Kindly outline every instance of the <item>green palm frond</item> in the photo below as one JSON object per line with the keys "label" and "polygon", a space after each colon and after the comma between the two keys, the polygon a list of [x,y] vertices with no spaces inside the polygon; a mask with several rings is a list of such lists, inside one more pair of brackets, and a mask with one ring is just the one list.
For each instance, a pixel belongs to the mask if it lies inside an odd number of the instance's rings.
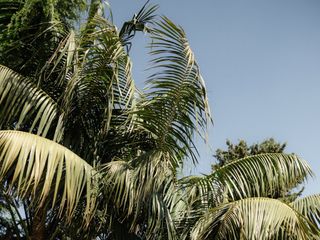
{"label": "green palm frond", "polygon": [[30,196],[34,199],[34,205],[38,207],[58,204],[60,209],[60,215],[65,215],[69,221],[72,217],[79,201],[85,194],[86,204],[84,215],[85,221],[89,222],[92,215],[95,210],[96,188],[95,176],[92,167],[75,154],[66,148],[54,142],[44,138],[28,133],[16,131],[0,131],[0,181],[6,181],[17,194],[22,198]]}
{"label": "green palm frond", "polygon": [[124,107],[129,105],[135,90],[133,80],[131,74],[131,61],[124,49],[115,27],[111,22],[101,17],[96,17],[92,20],[96,27],[94,31],[89,34],[83,34],[81,44],[86,46],[93,42],[85,56],[86,57],[83,71],[84,79],[92,85],[92,83],[99,84],[101,85],[96,86],[106,90],[104,91],[109,91],[107,95],[113,96],[112,97],[111,105],[117,105],[113,107]]}
{"label": "green palm frond", "polygon": [[[98,142],[105,141],[104,139],[110,128],[110,124],[114,127],[121,125],[127,120],[124,114],[126,108],[129,108],[133,100],[135,88],[131,73],[131,61],[123,47],[115,27],[110,21],[96,15],[89,23],[95,26],[77,36],[72,30],[61,42],[55,52],[42,69],[40,80],[43,85],[54,83],[59,92],[55,97],[60,105],[64,107],[60,109],[59,121],[60,131],[57,138],[65,145],[69,147],[78,154],[87,159],[94,160],[99,153]],[[89,145],[96,147],[91,149],[84,147]]]}
{"label": "green palm frond", "polygon": [[137,105],[137,123],[139,126],[152,134],[156,140],[158,148],[170,152],[172,156],[176,156],[175,162],[175,166],[181,165],[181,159],[188,156],[196,163],[196,155],[197,151],[194,145],[193,136],[194,132],[200,132],[205,129],[210,116],[205,87],[199,69],[184,32],[181,28],[175,25],[168,19],[164,17],[152,28],[150,36],[152,41],[150,45],[150,53],[153,58],[151,70],[155,73],[150,76],[147,83],[146,96]]}
{"label": "green palm frond", "polygon": [[191,239],[199,240],[204,239],[275,239],[313,239],[319,232],[314,225],[307,222],[305,218],[288,205],[276,199],[260,198],[249,198],[233,202],[224,204],[212,209],[201,218],[199,220],[192,230],[191,235]]}
{"label": "green palm frond", "polygon": [[317,226],[319,227],[320,223],[320,194],[315,194],[298,199],[289,204],[291,207],[304,216]]}
{"label": "green palm frond", "polygon": [[0,65],[0,129],[21,129],[32,132],[45,137],[52,126],[57,117],[57,104],[47,93],[42,90],[34,83],[30,80],[21,76],[10,69]]}
{"label": "green palm frond", "polygon": [[305,161],[295,155],[291,155],[276,153],[270,153],[266,154],[262,154],[251,156],[237,160],[217,169],[208,177],[220,182],[222,186],[224,186],[226,196],[234,200],[247,197],[266,197],[281,196],[286,193],[288,189],[294,187],[308,176],[312,175],[311,169]]}

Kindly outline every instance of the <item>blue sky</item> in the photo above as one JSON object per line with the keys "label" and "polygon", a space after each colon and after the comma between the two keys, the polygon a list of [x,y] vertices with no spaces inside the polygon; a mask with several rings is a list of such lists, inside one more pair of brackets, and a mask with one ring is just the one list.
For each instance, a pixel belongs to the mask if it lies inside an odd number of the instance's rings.
{"label": "blue sky", "polygon": [[[296,153],[308,161],[317,176],[314,180],[310,179],[306,185],[305,194],[318,193],[320,188],[320,87],[320,0],[205,0],[197,1],[167,0],[149,1],[160,6],[158,13],[165,15],[184,28],[197,59],[207,86],[208,93],[214,120],[214,127],[209,129],[209,146],[199,143],[199,149],[201,153],[199,164],[196,168],[189,166],[186,171],[190,173],[209,173],[211,164],[214,160],[212,156],[216,148],[224,148],[226,138],[235,142],[241,139],[254,143],[272,137],[279,141],[287,142],[287,151]],[[147,66],[145,45],[147,41],[141,34],[137,39],[131,53],[134,64],[134,76],[139,86],[147,74],[143,71]],[[119,26],[124,20],[129,20],[136,11],[143,5],[144,1],[136,0],[110,0],[115,22]]]}

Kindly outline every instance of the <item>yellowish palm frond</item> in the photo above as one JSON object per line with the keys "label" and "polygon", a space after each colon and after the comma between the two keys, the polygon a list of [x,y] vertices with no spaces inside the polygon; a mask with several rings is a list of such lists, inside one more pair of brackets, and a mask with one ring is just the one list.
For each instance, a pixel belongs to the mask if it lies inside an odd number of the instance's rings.
{"label": "yellowish palm frond", "polygon": [[215,170],[208,178],[221,183],[225,188],[226,193],[231,199],[235,200],[247,197],[272,197],[276,195],[280,195],[286,193],[287,191],[313,174],[310,167],[306,161],[293,154],[269,153],[265,154],[254,155],[234,161],[222,167]]}
{"label": "yellowish palm frond", "polygon": [[78,156],[63,146],[42,137],[28,133],[16,131],[0,131],[0,180],[7,182],[11,190],[15,191],[21,198],[31,196],[33,200],[33,204],[38,207],[51,204],[53,206],[57,204],[60,206],[60,216],[64,215],[69,220],[72,218],[74,211],[81,199],[86,199],[84,217],[88,224],[95,209],[96,195],[96,189],[95,174],[91,166]]}
{"label": "yellowish palm frond", "polygon": [[197,240],[206,239],[276,239],[312,239],[320,233],[314,225],[306,221],[306,219],[287,204],[275,199],[265,198],[248,198],[229,203],[223,204],[210,210],[201,218],[198,221],[192,230],[191,235],[191,239]]}
{"label": "yellowish palm frond", "polygon": [[315,225],[319,227],[320,225],[320,194],[315,194],[313,195],[308,196],[298,199],[297,199],[291,203],[290,204],[291,207],[304,216],[308,218],[308,220],[315,224]]}

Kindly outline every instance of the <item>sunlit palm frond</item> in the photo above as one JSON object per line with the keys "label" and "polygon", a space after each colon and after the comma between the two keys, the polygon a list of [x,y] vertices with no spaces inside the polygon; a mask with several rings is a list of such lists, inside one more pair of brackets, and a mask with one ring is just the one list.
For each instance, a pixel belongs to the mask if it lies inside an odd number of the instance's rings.
{"label": "sunlit palm frond", "polygon": [[32,81],[23,77],[6,67],[0,65],[0,129],[21,129],[36,133],[42,136],[46,136],[54,121],[57,117],[57,105],[55,101]]}
{"label": "sunlit palm frond", "polygon": [[96,187],[95,176],[91,166],[75,154],[66,148],[54,142],[44,138],[28,133],[16,131],[0,131],[0,181],[6,181],[17,194],[22,197],[32,196],[35,207],[39,207],[52,204],[53,207],[56,204],[60,205],[60,214],[65,216],[70,220],[80,199],[85,195],[86,201],[86,205],[84,217],[88,223],[95,209]]}
{"label": "sunlit palm frond", "polygon": [[[60,44],[53,55],[42,69],[41,79],[45,82],[50,79],[59,89],[59,95],[56,97],[59,104],[63,107],[59,116],[59,123],[61,126],[61,131],[56,135],[74,151],[84,157],[94,160],[98,154],[99,150],[92,148],[86,148],[85,146],[90,145],[96,147],[101,147],[98,145],[109,131],[110,123],[114,120],[113,125],[122,124],[126,119],[122,117],[125,108],[130,106],[134,95],[135,89],[134,83],[131,74],[131,62],[121,43],[118,34],[114,25],[107,20],[98,16],[91,18],[90,24],[94,24],[94,28],[90,28],[78,35],[71,31]],[[52,79],[54,75],[56,78]]]}
{"label": "sunlit palm frond", "polygon": [[317,226],[319,227],[320,223],[320,194],[315,194],[298,199],[289,204],[291,207],[304,216]]}
{"label": "sunlit palm frond", "polygon": [[281,196],[286,193],[288,189],[294,187],[308,176],[312,175],[311,169],[305,161],[295,155],[289,155],[277,153],[269,153],[267,154],[262,154],[251,156],[231,162],[222,167],[217,169],[208,177],[212,178],[216,181],[220,181],[222,186],[224,186],[227,196],[234,200],[247,197],[266,197]]}
{"label": "sunlit palm frond", "polygon": [[191,239],[197,240],[206,239],[250,239],[254,240],[263,239],[313,239],[319,232],[313,225],[306,222],[304,217],[298,213],[288,205],[276,199],[260,198],[249,198],[233,202],[224,204],[212,209],[199,220],[192,230],[191,235]]}

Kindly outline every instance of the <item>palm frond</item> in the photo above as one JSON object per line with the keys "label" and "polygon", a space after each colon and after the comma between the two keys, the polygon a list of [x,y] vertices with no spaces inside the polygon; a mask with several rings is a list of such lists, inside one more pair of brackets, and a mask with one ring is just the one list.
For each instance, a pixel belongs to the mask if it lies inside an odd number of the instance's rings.
{"label": "palm frond", "polygon": [[150,30],[148,26],[147,25],[153,23],[156,17],[155,11],[158,9],[158,5],[149,5],[149,0],[148,0],[136,15],[135,13],[133,17],[131,20],[124,23],[119,33],[119,36],[122,41],[123,45],[127,47],[127,52],[129,52],[131,47],[131,42],[130,42],[135,35],[137,31],[142,31],[149,32]]}
{"label": "palm frond", "polygon": [[[49,80],[59,87],[59,95],[56,97],[59,104],[63,106],[59,119],[60,133],[56,134],[63,144],[65,144],[78,154],[87,159],[93,160],[97,158],[100,150],[95,148],[101,147],[98,143],[102,141],[108,132],[111,122],[115,126],[123,123],[127,119],[122,117],[126,108],[130,107],[132,101],[134,96],[135,88],[131,73],[131,62],[121,43],[118,34],[114,25],[107,20],[98,16],[94,16],[89,23],[95,26],[89,30],[84,31],[78,36],[72,31],[65,37],[42,70],[41,78],[43,83]],[[96,147],[90,149],[85,146],[90,145]]]}
{"label": "palm frond", "polygon": [[21,129],[36,133],[37,135],[46,136],[54,121],[57,117],[57,106],[55,101],[35,84],[30,80],[21,76],[5,66],[0,66],[0,129]]}
{"label": "palm frond", "polygon": [[184,195],[183,199],[191,205],[196,205],[197,208],[202,211],[214,207],[223,202],[224,198],[223,199],[224,190],[221,182],[211,178],[199,176],[189,176],[183,178],[179,180],[179,185],[183,189],[185,197]]}
{"label": "palm frond", "polygon": [[320,223],[320,194],[316,194],[297,199],[288,205],[292,206],[291,207],[304,216],[310,220],[314,225],[319,227]]}
{"label": "palm frond", "polygon": [[150,32],[150,36],[152,41],[150,45],[150,53],[153,58],[151,68],[155,73],[150,76],[147,82],[146,96],[137,105],[137,123],[139,126],[152,134],[156,140],[158,148],[172,153],[171,155],[176,157],[175,161],[175,166],[180,166],[182,157],[191,157],[195,163],[197,151],[193,141],[193,133],[200,132],[206,128],[210,116],[205,86],[198,67],[184,32],[181,28],[175,25],[168,19],[163,17]]}
{"label": "palm frond", "polygon": [[199,240],[206,239],[277,239],[313,239],[319,232],[313,225],[306,222],[304,217],[298,213],[288,205],[276,199],[260,198],[249,198],[233,202],[224,204],[212,209],[203,216],[197,223],[192,230],[191,235],[191,239]]}
{"label": "palm frond", "polygon": [[139,160],[126,162],[118,160],[106,164],[102,171],[104,174],[105,194],[108,201],[108,206],[116,206],[116,216],[122,221],[128,219],[130,231],[136,233],[137,229],[141,230],[143,235],[148,239],[152,239],[157,234],[161,239],[160,235],[165,239],[175,239],[177,235],[174,222],[171,215],[177,198],[175,185],[175,181],[172,174],[168,169],[169,161],[165,161],[166,156],[157,152],[153,152],[142,155]]}
{"label": "palm frond", "polygon": [[312,175],[311,169],[305,161],[295,155],[290,155],[278,153],[270,153],[266,154],[262,154],[251,156],[237,160],[217,169],[208,177],[220,182],[225,188],[226,196],[234,200],[247,197],[273,197],[277,196],[279,197],[286,193],[288,190],[294,187],[299,183],[306,179],[306,177]]}
{"label": "palm frond", "polygon": [[79,201],[85,194],[86,202],[86,206],[84,214],[84,218],[88,223],[95,209],[95,201],[96,197],[95,192],[96,186],[94,172],[91,166],[75,154],[66,148],[54,142],[44,138],[28,133],[16,131],[0,131],[0,181],[6,181],[11,187],[21,198],[25,197],[32,196],[34,204],[37,208],[51,203],[53,207],[57,202],[60,207],[60,215],[66,216],[70,221]]}

